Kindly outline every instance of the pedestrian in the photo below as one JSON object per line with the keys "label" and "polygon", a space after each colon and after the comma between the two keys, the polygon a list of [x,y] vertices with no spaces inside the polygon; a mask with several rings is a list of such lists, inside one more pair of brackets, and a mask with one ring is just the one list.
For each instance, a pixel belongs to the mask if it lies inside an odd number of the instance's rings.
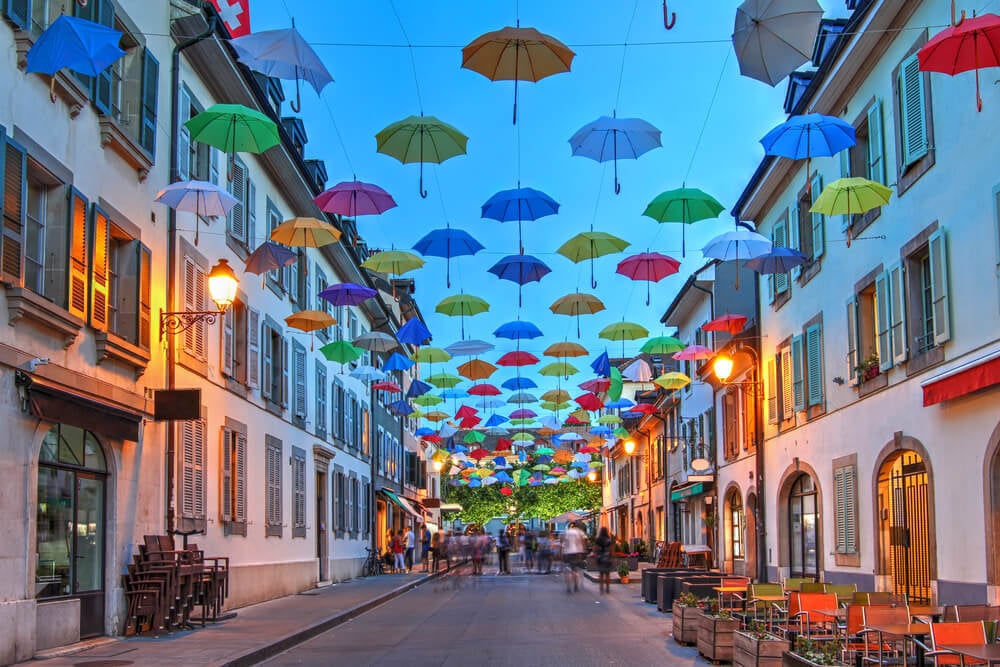
{"label": "pedestrian", "polygon": [[452,531],[448,530],[442,538],[440,542],[439,549],[440,550],[439,557],[445,559],[446,571],[450,571],[451,567],[451,549],[453,548],[452,543]]}
{"label": "pedestrian", "polygon": [[612,549],[613,541],[607,527],[603,526],[600,530],[599,534],[595,541],[595,546],[594,550],[599,577],[599,588],[601,593],[610,593],[610,576],[612,564]]}
{"label": "pedestrian", "polygon": [[392,549],[394,556],[394,569],[396,573],[401,573],[405,572],[404,550],[405,551],[404,545],[405,543],[403,533],[400,529],[393,538]]}
{"label": "pedestrian", "polygon": [[477,535],[472,537],[471,544],[472,575],[476,576],[482,574],[482,568],[485,546],[480,536]]}
{"label": "pedestrian", "polygon": [[572,523],[563,535],[562,547],[564,566],[568,566],[566,577],[567,593],[579,591],[579,576],[578,569],[582,566],[586,550],[585,545],[585,536],[576,523]]}
{"label": "pedestrian", "polygon": [[547,531],[542,531],[539,535],[538,542],[539,556],[538,569],[540,573],[549,574],[551,571],[551,561],[552,555],[551,546],[551,542]]}
{"label": "pedestrian", "polygon": [[498,531],[497,543],[498,563],[498,574],[510,574],[508,557],[511,549],[511,542],[505,530],[502,529]]}
{"label": "pedestrian", "polygon": [[428,572],[429,560],[432,536],[430,531],[426,524],[423,525],[421,540],[421,552],[422,572]]}
{"label": "pedestrian", "polygon": [[406,572],[408,573],[412,570],[415,545],[415,535],[412,529],[412,526],[408,526],[404,537],[405,549],[405,562]]}
{"label": "pedestrian", "polygon": [[523,542],[524,544],[524,550],[525,566],[528,572],[533,570],[535,563],[535,555],[537,548],[537,539],[534,531],[530,530],[525,534]]}
{"label": "pedestrian", "polygon": [[433,560],[432,571],[436,573],[438,571],[438,567],[441,556],[442,548],[441,531],[433,532],[430,543],[430,549]]}

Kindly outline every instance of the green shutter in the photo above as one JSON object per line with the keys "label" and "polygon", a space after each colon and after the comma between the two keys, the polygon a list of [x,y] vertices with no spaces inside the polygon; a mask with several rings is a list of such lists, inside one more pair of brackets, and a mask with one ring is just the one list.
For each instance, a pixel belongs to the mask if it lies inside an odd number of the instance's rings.
{"label": "green shutter", "polygon": [[[851,176],[850,162],[851,158],[851,147],[843,150],[839,153],[840,169],[840,174],[841,178],[847,178]],[[841,231],[847,232],[852,223],[852,215],[846,214],[840,216],[841,220]]]}
{"label": "green shutter", "polygon": [[[812,253],[812,259],[818,259],[825,253],[825,215],[818,213],[811,213]],[[823,185],[822,176],[818,173],[813,175],[811,182],[811,206],[815,204],[822,191]]]}
{"label": "green shutter", "polygon": [[151,339],[151,287],[152,277],[151,250],[141,243],[137,243],[137,250],[139,257],[139,279],[137,283],[138,288],[137,331],[137,344],[144,349],[150,349]]}
{"label": "green shutter", "polygon": [[792,373],[792,383],[793,405],[795,411],[801,411],[805,409],[805,392],[804,379],[803,356],[803,341],[802,336],[794,336],[791,341]]}
{"label": "green shutter", "polygon": [[155,159],[156,133],[158,98],[158,76],[159,66],[158,62],[149,49],[143,49],[141,99],[140,110],[141,115],[140,136],[140,145]]}
{"label": "green shutter", "polygon": [[900,112],[901,138],[904,169],[923,157],[928,151],[927,123],[925,107],[924,72],[920,71],[918,58],[915,53],[900,65],[898,84]]}
{"label": "green shutter", "polygon": [[[799,251],[801,249],[799,219],[799,204],[797,198],[788,209],[788,222],[785,234],[785,242],[781,244]],[[798,278],[801,272],[801,266],[795,266],[789,273],[789,280],[793,280]]]}
{"label": "green shutter", "polygon": [[867,151],[867,177],[871,180],[886,184],[886,176],[884,154],[884,139],[882,109],[882,100],[877,100],[867,111],[868,130]]}
{"label": "green shutter", "polygon": [[[104,114],[111,114],[112,76],[111,68],[115,65],[110,65],[100,72],[93,79],[91,94],[92,100],[98,111]],[[115,9],[113,0],[89,0],[97,5],[97,22],[106,27],[114,29],[114,19]]]}
{"label": "green shutter", "polygon": [[[788,224],[784,219],[775,224],[773,232],[773,244],[778,247],[787,245],[787,234]],[[787,292],[789,288],[789,277],[787,273],[777,273],[772,275],[774,276],[774,290],[775,294],[779,294]]]}
{"label": "green shutter", "polygon": [[884,271],[877,275],[875,280],[876,318],[876,329],[878,344],[879,368],[882,372],[888,370],[893,366],[893,357],[891,333],[891,298],[888,271]]}
{"label": "green shutter", "polygon": [[898,365],[906,361],[908,354],[906,330],[906,319],[905,312],[906,306],[904,277],[905,278],[904,260],[900,260],[897,264],[888,270],[889,276],[888,284],[889,292],[889,302],[892,349],[892,360],[894,364]]}
{"label": "green shutter", "polygon": [[852,295],[848,300],[846,306],[847,337],[848,353],[847,351],[848,372],[848,376],[851,385],[857,384],[859,377],[858,367],[860,364],[860,357],[858,347],[858,340],[859,336],[858,327],[858,301],[856,295]]}
{"label": "green shutter", "polygon": [[930,236],[928,242],[931,276],[931,288],[933,315],[933,322],[934,344],[939,345],[950,340],[950,317],[948,267],[948,260],[944,228],[940,228]]}
{"label": "green shutter", "polygon": [[821,327],[818,323],[807,328],[805,334],[805,359],[807,372],[808,406],[822,405],[823,401],[822,343]]}
{"label": "green shutter", "polygon": [[30,0],[3,0],[3,11],[4,15],[9,21],[22,30],[28,30],[30,26],[31,14],[31,4]]}

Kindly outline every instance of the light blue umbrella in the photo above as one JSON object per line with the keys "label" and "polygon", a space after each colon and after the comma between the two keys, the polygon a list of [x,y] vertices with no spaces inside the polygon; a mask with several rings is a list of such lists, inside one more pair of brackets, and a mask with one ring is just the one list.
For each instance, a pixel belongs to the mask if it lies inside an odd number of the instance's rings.
{"label": "light blue umbrella", "polygon": [[518,188],[497,192],[481,206],[481,217],[497,220],[501,222],[518,220],[518,239],[520,254],[524,254],[521,225],[524,220],[533,221],[546,216],[558,213],[560,205],[548,195],[535,189],[518,187]]}
{"label": "light blue umbrella", "polygon": [[739,276],[738,263],[741,259],[745,261],[771,252],[773,245],[769,239],[758,233],[748,229],[741,223],[736,230],[724,233],[710,240],[702,250],[705,257],[727,261],[737,261],[735,288],[739,290]]}
{"label": "light blue umbrella", "polygon": [[196,228],[195,245],[198,244],[200,226],[197,224],[201,216],[209,216],[213,217],[226,215],[239,201],[234,197],[216,184],[206,181],[190,180],[170,184],[158,192],[154,200],[179,211],[191,212],[196,214],[195,223]]}
{"label": "light blue umbrella", "polygon": [[496,349],[492,343],[476,339],[470,339],[468,340],[461,340],[445,347],[444,350],[454,357],[461,356],[475,356]]}
{"label": "light blue umbrella", "polygon": [[295,28],[293,23],[293,28],[261,31],[230,40],[230,44],[236,52],[239,60],[250,69],[272,77],[289,80],[294,79],[296,84],[296,101],[291,104],[292,110],[297,113],[301,110],[300,101],[299,80],[303,79],[310,83],[318,95],[333,78],[320,58]]}
{"label": "light blue umbrella", "polygon": [[746,262],[746,266],[760,273],[765,274],[786,273],[795,267],[800,266],[808,260],[805,254],[797,250],[780,246],[772,248],[770,252],[756,257]]}
{"label": "light blue umbrella", "polygon": [[124,33],[91,21],[63,14],[58,17],[37,39],[26,55],[26,71],[53,75],[59,70],[65,68],[84,75],[96,76],[126,53],[118,46]]}
{"label": "light blue umbrella", "polygon": [[635,403],[629,399],[625,398],[619,398],[618,400],[610,402],[605,404],[605,408],[610,409],[618,409],[634,407]]}
{"label": "light blue umbrella", "polygon": [[540,337],[544,334],[534,323],[518,320],[503,324],[493,332],[493,335],[499,338],[504,338],[512,340],[532,339]]}
{"label": "light blue umbrella", "polygon": [[660,130],[644,120],[633,118],[622,118],[602,116],[577,131],[569,140],[572,155],[586,157],[602,162],[610,160],[614,161],[614,175],[615,193],[619,195],[621,188],[618,180],[617,163],[618,159],[636,159],[643,154],[662,145]]}
{"label": "light blue umbrella", "polygon": [[445,399],[458,399],[470,396],[467,390],[455,387],[447,388],[441,391],[438,395]]}

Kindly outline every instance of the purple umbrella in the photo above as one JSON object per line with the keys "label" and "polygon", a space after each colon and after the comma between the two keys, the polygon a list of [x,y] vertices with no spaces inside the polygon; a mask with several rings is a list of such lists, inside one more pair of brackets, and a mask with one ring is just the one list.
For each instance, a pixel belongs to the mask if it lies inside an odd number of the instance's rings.
{"label": "purple umbrella", "polygon": [[510,415],[510,419],[528,419],[532,418],[537,417],[537,413],[529,409],[525,408],[521,408],[512,412]]}
{"label": "purple umbrella", "polygon": [[391,195],[378,186],[354,180],[342,182],[323,192],[314,199],[315,203],[324,211],[350,217],[379,214],[397,206]]}
{"label": "purple umbrella", "polygon": [[320,297],[325,299],[334,305],[339,306],[356,306],[368,299],[374,297],[378,292],[374,289],[351,283],[342,283],[329,286],[319,293]]}
{"label": "purple umbrella", "polygon": [[247,272],[260,275],[268,271],[277,269],[294,264],[297,259],[297,253],[279,244],[269,241],[265,241],[252,252],[246,259],[245,267]]}

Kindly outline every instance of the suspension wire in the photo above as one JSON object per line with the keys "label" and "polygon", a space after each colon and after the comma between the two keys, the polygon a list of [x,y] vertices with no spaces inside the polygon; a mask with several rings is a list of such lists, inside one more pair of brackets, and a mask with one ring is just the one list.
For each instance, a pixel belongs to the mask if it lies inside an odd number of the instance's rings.
{"label": "suspension wire", "polygon": [[727,49],[725,58],[718,77],[713,94],[694,148],[683,181],[686,182],[689,176],[698,152],[717,98],[721,83],[729,61],[731,50]]}

